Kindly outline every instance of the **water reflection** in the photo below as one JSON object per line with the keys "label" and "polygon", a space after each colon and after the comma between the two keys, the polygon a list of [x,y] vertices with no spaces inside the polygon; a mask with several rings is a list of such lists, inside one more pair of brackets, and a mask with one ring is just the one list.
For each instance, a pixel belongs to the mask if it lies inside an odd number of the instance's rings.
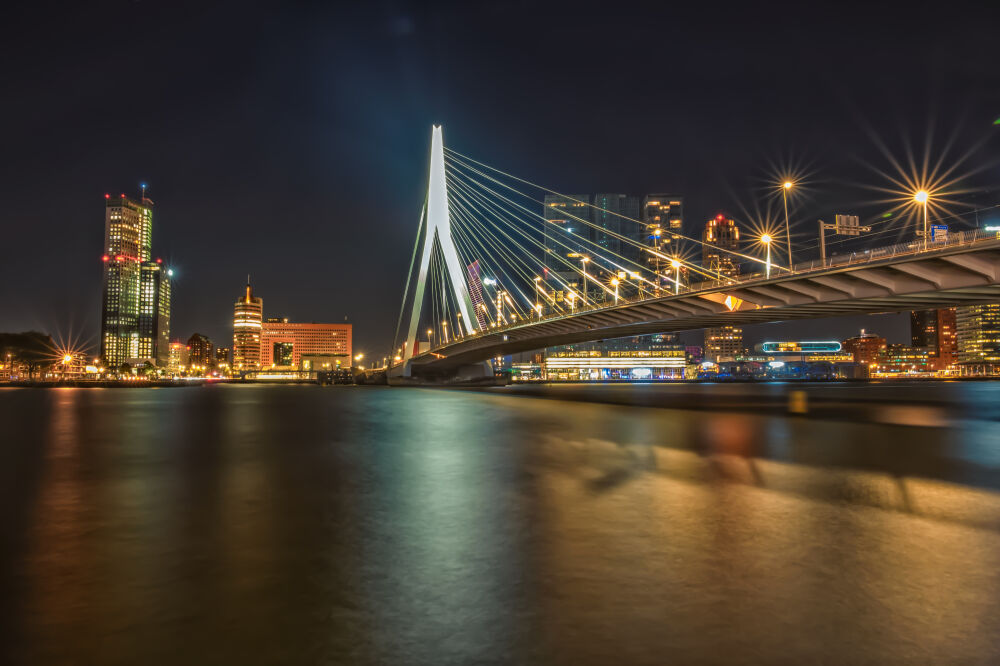
{"label": "water reflection", "polygon": [[958,428],[912,428],[719,412],[646,409],[477,393],[345,387],[212,386],[203,389],[0,391],[0,415],[12,435],[0,450],[2,540],[0,566],[0,663],[650,663],[704,661],[982,661],[1000,645],[1000,443],[995,429],[967,420]]}

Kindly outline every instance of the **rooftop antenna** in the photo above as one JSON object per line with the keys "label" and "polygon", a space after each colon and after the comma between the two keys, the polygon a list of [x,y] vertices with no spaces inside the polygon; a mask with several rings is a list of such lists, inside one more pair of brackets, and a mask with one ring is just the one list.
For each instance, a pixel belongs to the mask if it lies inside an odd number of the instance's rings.
{"label": "rooftop antenna", "polygon": [[145,182],[141,183],[140,182],[141,192],[141,196],[142,200],[146,200],[146,193],[147,185]]}

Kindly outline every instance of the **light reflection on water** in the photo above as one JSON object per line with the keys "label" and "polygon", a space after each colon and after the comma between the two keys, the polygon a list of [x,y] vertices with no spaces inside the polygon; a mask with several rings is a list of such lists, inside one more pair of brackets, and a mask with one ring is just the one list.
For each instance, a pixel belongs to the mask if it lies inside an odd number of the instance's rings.
{"label": "light reflection on water", "polygon": [[203,389],[0,391],[0,414],[10,433],[0,451],[2,549],[0,553],[0,663],[650,663],[704,661],[988,661],[1000,648],[1000,442],[993,423],[967,421],[954,428],[912,428],[731,413],[645,409],[467,392],[349,387],[210,386]]}

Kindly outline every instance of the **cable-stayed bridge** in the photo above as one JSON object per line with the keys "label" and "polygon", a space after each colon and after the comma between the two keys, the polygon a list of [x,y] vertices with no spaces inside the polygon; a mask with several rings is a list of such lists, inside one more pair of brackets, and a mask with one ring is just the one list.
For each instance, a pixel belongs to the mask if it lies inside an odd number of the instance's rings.
{"label": "cable-stayed bridge", "polygon": [[493,374],[486,360],[501,355],[599,339],[713,327],[843,315],[937,308],[1000,301],[1000,233],[976,229],[941,235],[919,234],[913,240],[782,266],[772,258],[793,255],[789,248],[777,249],[780,233],[762,233],[755,238],[718,234],[699,239],[685,236],[681,230],[594,205],[585,198],[562,194],[500,171],[444,147],[441,127],[433,128],[428,188],[401,308],[390,375],[426,378],[485,377]]}

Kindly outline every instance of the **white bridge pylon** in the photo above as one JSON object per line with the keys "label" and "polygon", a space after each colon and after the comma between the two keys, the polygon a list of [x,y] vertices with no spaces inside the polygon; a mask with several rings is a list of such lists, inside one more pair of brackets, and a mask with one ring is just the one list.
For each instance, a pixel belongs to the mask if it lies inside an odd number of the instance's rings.
{"label": "white bridge pylon", "polygon": [[465,279],[465,274],[452,237],[444,157],[442,126],[432,126],[432,139],[427,197],[422,219],[425,223],[424,240],[408,332],[404,352],[404,359],[408,360],[420,351],[417,335],[429,267],[435,241],[439,244],[458,306],[461,312],[461,323],[467,335],[473,333],[473,306]]}

